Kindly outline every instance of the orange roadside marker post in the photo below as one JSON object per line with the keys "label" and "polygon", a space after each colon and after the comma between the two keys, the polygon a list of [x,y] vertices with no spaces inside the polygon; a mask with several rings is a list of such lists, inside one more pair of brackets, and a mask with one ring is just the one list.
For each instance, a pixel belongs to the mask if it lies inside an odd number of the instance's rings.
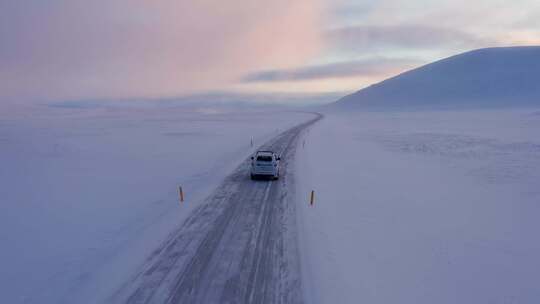
{"label": "orange roadside marker post", "polygon": [[184,195],[183,190],[181,186],[179,186],[179,196],[180,202],[184,202]]}

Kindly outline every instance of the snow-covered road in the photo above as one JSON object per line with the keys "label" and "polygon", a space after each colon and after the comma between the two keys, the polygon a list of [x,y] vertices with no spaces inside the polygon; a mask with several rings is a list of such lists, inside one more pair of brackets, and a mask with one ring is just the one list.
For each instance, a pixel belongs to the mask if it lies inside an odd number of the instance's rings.
{"label": "snow-covered road", "polygon": [[288,171],[294,158],[298,137],[303,130],[323,117],[317,114],[314,119],[285,131],[261,147],[276,151],[282,155],[280,180],[274,181],[250,181],[248,173],[249,159],[242,163],[185,221],[148,259],[134,277],[112,296],[111,302],[145,303],[302,303],[302,297],[296,237],[294,204],[288,202],[295,199],[289,192],[294,189],[292,172]]}

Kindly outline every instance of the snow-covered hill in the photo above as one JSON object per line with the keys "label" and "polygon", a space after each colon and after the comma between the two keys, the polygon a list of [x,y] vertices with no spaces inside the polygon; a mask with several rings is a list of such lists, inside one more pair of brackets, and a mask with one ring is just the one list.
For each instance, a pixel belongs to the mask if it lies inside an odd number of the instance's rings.
{"label": "snow-covered hill", "polygon": [[340,99],[333,107],[342,109],[383,108],[406,108],[410,109],[430,107],[445,108],[472,108],[497,106],[529,106],[540,105],[540,46],[524,47],[491,48],[475,50],[438,61],[404,73],[376,84]]}

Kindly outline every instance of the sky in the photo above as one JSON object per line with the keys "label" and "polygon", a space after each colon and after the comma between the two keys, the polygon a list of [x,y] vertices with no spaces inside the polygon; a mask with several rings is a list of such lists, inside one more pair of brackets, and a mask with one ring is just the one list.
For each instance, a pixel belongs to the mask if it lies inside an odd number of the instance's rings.
{"label": "sky", "polygon": [[199,0],[195,1],[175,0],[0,0],[0,103],[9,104],[37,103],[71,100],[147,98],[163,98],[219,92],[230,92],[236,94],[308,94],[349,93],[405,71],[439,59],[473,49],[497,46],[540,45],[540,2],[536,0],[478,0],[474,1],[454,0],[272,0]]}

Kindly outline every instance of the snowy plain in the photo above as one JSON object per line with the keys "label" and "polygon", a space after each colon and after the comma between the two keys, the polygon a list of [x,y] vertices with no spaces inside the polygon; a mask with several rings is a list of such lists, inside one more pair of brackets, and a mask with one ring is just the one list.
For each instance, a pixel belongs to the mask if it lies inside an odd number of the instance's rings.
{"label": "snowy plain", "polygon": [[[307,303],[536,303],[540,300],[540,244],[538,240],[540,204],[540,113],[538,109],[501,109],[472,111],[364,112],[330,114],[304,134],[305,148],[298,148],[296,162],[296,201],[305,299]],[[310,190],[315,190],[315,206],[308,205]]]}
{"label": "snowy plain", "polygon": [[[147,105],[108,107],[90,104],[89,106],[69,105],[43,106],[19,111],[15,108],[0,113],[0,185],[0,237],[2,245],[0,252],[0,303],[100,303],[128,278],[137,267],[210,191],[260,144],[287,128],[313,117],[309,114],[274,109],[211,107],[156,107]],[[180,205],[178,198],[178,185],[183,186],[186,201]],[[254,148],[250,143],[253,136]]]}

